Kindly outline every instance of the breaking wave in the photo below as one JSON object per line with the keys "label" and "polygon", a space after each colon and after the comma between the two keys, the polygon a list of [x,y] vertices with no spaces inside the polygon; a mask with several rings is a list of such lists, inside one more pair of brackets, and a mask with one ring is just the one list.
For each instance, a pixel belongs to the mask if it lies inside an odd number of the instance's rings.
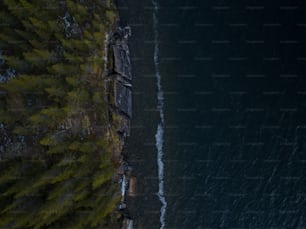
{"label": "breaking wave", "polygon": [[158,38],[159,40],[158,33],[158,20],[157,16],[158,12],[158,5],[156,1],[152,0],[153,8],[153,15],[154,49],[154,57],[155,73],[157,81],[157,100],[158,104],[157,106],[159,113],[160,119],[160,123],[158,124],[157,131],[155,136],[157,152],[158,177],[159,185],[158,193],[157,194],[162,205],[160,211],[160,221],[161,225],[160,228],[163,229],[165,226],[165,217],[167,205],[166,199],[164,195],[164,173],[163,150],[163,139],[164,131],[163,127],[164,123],[164,109],[163,111],[164,103],[163,92],[161,84],[161,76],[159,68],[159,47]]}

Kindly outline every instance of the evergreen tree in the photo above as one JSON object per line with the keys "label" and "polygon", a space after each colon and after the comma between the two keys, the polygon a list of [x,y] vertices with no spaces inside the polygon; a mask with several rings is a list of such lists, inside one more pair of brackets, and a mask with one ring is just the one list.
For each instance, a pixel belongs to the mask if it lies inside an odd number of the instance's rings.
{"label": "evergreen tree", "polygon": [[0,29],[1,72],[12,71],[15,76],[0,84],[0,123],[6,128],[5,152],[0,160],[0,228],[107,228],[115,226],[118,215],[115,210],[120,200],[120,186],[112,181],[117,166],[112,157],[114,148],[112,144],[117,144],[112,128],[100,134],[91,131],[95,122],[105,127],[110,125],[104,85],[100,76],[103,72],[104,41],[106,31],[111,30],[117,16],[109,2],[93,0],[86,1],[58,0],[41,1],[37,0],[2,0],[0,4]]}

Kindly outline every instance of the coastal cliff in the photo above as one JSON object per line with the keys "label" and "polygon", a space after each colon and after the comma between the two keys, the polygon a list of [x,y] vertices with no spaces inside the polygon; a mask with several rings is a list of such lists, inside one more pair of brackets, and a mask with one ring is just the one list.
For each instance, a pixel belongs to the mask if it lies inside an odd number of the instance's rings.
{"label": "coastal cliff", "polygon": [[136,178],[132,174],[132,169],[129,165],[128,160],[128,152],[126,152],[125,145],[126,138],[130,135],[130,125],[132,114],[132,85],[131,64],[129,54],[128,39],[131,34],[130,27],[127,26],[123,28],[119,27],[118,26],[115,32],[111,35],[109,45],[108,59],[109,61],[107,74],[105,74],[105,80],[106,78],[109,97],[110,110],[117,121],[117,132],[120,138],[120,150],[116,152],[116,156],[120,162],[120,165],[117,172],[119,182],[121,186],[121,200],[118,209],[121,215],[121,229],[129,229],[133,228],[133,220],[129,212],[127,200],[127,196],[132,197],[136,196]]}

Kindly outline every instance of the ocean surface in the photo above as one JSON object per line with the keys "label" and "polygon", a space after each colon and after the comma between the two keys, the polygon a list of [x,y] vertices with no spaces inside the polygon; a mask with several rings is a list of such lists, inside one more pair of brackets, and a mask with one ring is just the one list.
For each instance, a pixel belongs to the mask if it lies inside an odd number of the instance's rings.
{"label": "ocean surface", "polygon": [[171,229],[230,228],[243,229],[280,228],[306,228],[306,13],[306,2],[295,0],[247,1],[201,0],[117,0],[122,25],[129,25],[132,30],[130,44],[133,78],[133,114],[131,135],[128,141],[129,160],[137,180],[137,196],[129,198],[128,202],[131,215],[134,220],[134,228],[152,229],[159,228]]}

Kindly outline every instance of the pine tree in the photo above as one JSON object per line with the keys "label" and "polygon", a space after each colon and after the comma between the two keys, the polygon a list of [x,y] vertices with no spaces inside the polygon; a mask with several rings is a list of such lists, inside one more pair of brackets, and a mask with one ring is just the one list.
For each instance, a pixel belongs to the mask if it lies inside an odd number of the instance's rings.
{"label": "pine tree", "polygon": [[[54,0],[45,1],[35,0],[2,0],[0,4],[0,48],[3,61],[0,71],[11,69],[15,73],[14,77],[0,84],[0,120],[8,135],[6,146],[5,158],[0,160],[0,228],[90,228],[109,227],[117,219],[114,212],[120,198],[119,185],[112,182],[116,167],[112,157],[113,144],[119,144],[112,133],[94,134],[91,130],[96,122],[109,127],[108,110],[104,87],[104,82],[99,82],[103,67],[104,45],[105,33],[111,29],[111,22],[115,17],[110,4],[106,5],[102,1],[92,0],[83,3],[69,0],[64,1]],[[18,148],[19,139],[24,139],[26,145]],[[64,18],[70,21],[70,28]],[[70,38],[65,32],[71,32]]]}

